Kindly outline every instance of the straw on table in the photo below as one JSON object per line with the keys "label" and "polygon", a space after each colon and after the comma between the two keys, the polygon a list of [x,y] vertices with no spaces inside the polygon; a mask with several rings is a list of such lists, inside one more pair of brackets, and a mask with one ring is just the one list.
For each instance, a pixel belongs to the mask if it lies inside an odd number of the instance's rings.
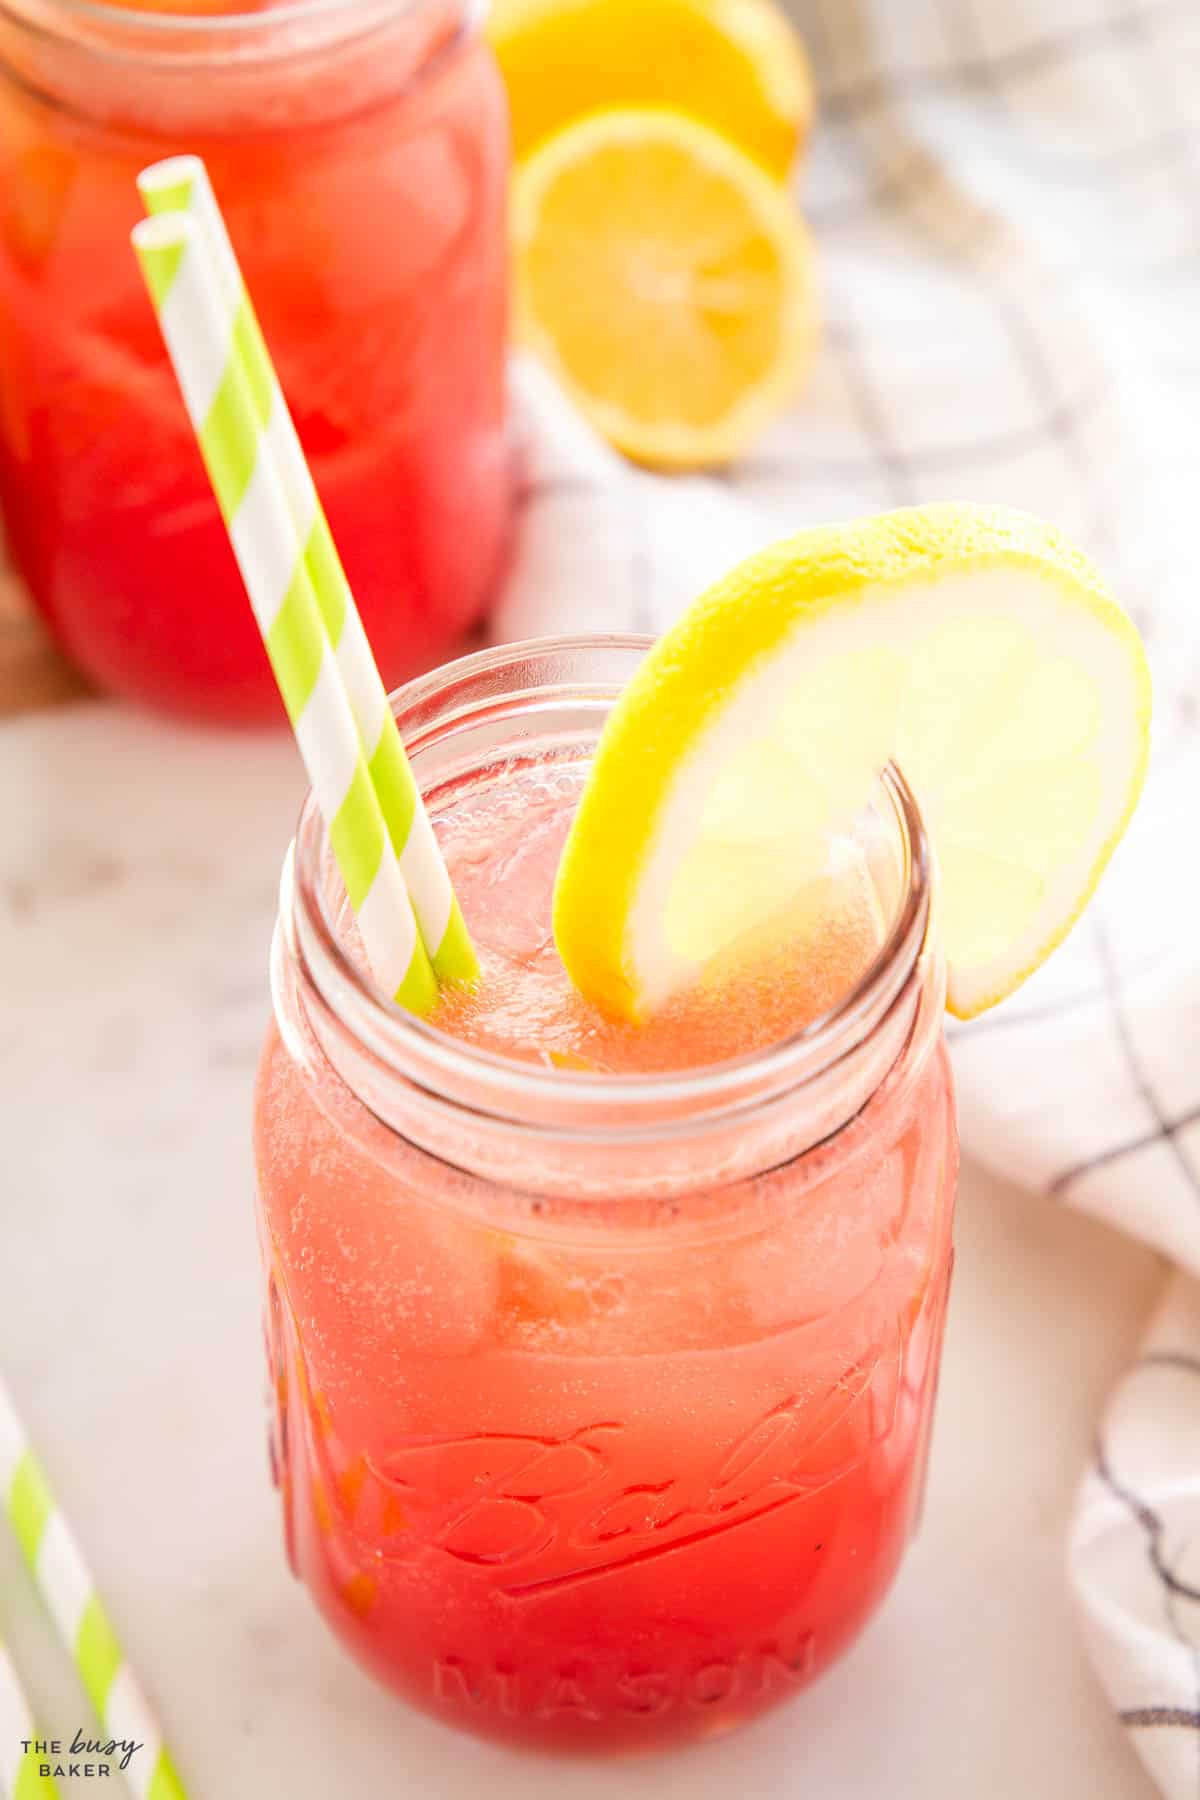
{"label": "straw on table", "polygon": [[409,896],[369,772],[366,756],[322,622],[274,460],[263,452],[262,416],[232,341],[197,221],[188,214],[166,213],[142,221],[133,229],[133,241],[251,602],[376,979],[405,1008],[421,1015],[433,1009],[438,987],[416,923]]}
{"label": "straw on table", "polygon": [[31,1709],[5,1645],[0,1640],[0,1800],[53,1800],[60,1792],[52,1776],[40,1774],[40,1766],[46,1759],[33,1751],[26,1752],[22,1745],[37,1740],[38,1734]]}
{"label": "straw on table", "polygon": [[[82,1554],[28,1440],[9,1393],[0,1382],[0,1502],[59,1633],[75,1664],[106,1738],[132,1740],[143,1746],[130,1760],[124,1776],[139,1800],[185,1800],[185,1790],[166,1750],[156,1718],[118,1642]],[[22,1797],[48,1792],[44,1785],[14,1790]],[[0,1738],[0,1753],[7,1753],[8,1742]]]}
{"label": "straw on table", "polygon": [[370,773],[409,891],[420,932],[439,982],[470,982],[478,976],[478,963],[444,861],[408,760],[360,617],[203,161],[197,156],[176,156],[151,166],[138,175],[138,188],[150,215],[187,212],[199,226],[224,311],[229,341],[241,358],[249,389],[261,414],[263,447],[274,458],[293,518],[316,599],[367,754]]}

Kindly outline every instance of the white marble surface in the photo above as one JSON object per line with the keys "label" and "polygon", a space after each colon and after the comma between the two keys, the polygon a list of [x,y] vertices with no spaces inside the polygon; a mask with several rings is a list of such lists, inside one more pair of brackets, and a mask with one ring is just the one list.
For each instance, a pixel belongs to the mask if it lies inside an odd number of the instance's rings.
{"label": "white marble surface", "polygon": [[[2,1139],[0,1358],[90,1556],[120,1630],[158,1704],[193,1800],[327,1800],[342,1794],[466,1800],[485,1789],[498,1800],[722,1800],[732,1787],[763,1800],[804,1795],[844,1800],[1146,1800],[1152,1791],[1084,1663],[1065,1594],[1062,1536],[1072,1490],[1103,1396],[1132,1349],[1160,1275],[1153,1258],[1110,1231],[968,1170],[963,1181],[958,1265],[925,1527],[885,1611],[848,1659],[810,1693],[744,1734],[698,1752],[600,1766],[529,1759],[458,1738],[387,1700],[343,1656],[285,1570],[265,1464],[248,1126],[250,1080],[266,1010],[265,961],[277,870],[302,786],[287,739],[188,733],[94,704],[0,727],[0,1008]],[[68,1733],[88,1715],[11,1545],[0,1533],[0,1622],[49,1730]]]}

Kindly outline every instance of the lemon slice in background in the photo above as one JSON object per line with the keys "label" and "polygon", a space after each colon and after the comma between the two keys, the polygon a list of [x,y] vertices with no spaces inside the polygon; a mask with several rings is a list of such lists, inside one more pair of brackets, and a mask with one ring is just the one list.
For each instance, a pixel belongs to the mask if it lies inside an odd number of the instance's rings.
{"label": "lemon slice in background", "polygon": [[494,0],[486,27],[508,90],[516,158],[523,159],[539,142],[586,113],[608,107],[669,106],[710,125],[780,178],[785,175],[808,135],[813,116],[813,85],[804,49],[788,20],[771,0]]}
{"label": "lemon slice in background", "polygon": [[786,195],[749,157],[704,126],[671,111],[634,110],[595,113],[548,139],[518,171],[512,192],[518,335],[541,355],[599,430],[627,454],[654,467],[702,467],[729,460],[791,398],[815,348],[816,312],[809,240]]}
{"label": "lemon slice in background", "polygon": [[1043,522],[1004,509],[945,504],[910,509],[855,523],[815,528],[749,559],[705,593],[651,651],[609,716],[559,868],[554,909],[555,942],[575,986],[605,1012],[638,1020],[786,914],[822,862],[838,823],[866,801],[880,767],[893,758],[917,793],[940,864],[950,1010],[967,1018],[1003,999],[1042,963],[1082,911],[1132,813],[1144,778],[1149,742],[1150,678],[1138,633],[1085,558]]}

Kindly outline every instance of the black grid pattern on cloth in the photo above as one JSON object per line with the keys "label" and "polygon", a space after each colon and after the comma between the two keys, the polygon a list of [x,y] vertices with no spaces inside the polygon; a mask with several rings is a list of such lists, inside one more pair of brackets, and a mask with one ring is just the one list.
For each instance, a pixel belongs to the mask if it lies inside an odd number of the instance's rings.
{"label": "black grid pattern on cloth", "polygon": [[1103,991],[1112,1037],[1120,1046],[1132,1088],[1136,1091],[1151,1121],[1146,1131],[1129,1140],[1121,1141],[1063,1170],[1051,1183],[1051,1191],[1061,1194],[1075,1181],[1090,1172],[1161,1143],[1169,1148],[1200,1209],[1200,1177],[1180,1141],[1180,1134],[1200,1117],[1200,1106],[1193,1107],[1174,1119],[1165,1112],[1138,1055],[1129,1024],[1123,992],[1122,975],[1113,952],[1110,935],[1097,908],[1093,916],[1092,929],[1104,982]]}
{"label": "black grid pattern on cloth", "polygon": [[[1191,1663],[1196,1703],[1194,1707],[1168,1703],[1118,1708],[1117,1719],[1130,1730],[1160,1729],[1200,1731],[1200,1642],[1188,1627],[1181,1603],[1200,1603],[1200,1588],[1179,1576],[1167,1544],[1167,1526],[1159,1509],[1134,1487],[1129,1476],[1115,1469],[1113,1450],[1102,1433],[1094,1450],[1093,1473],[1098,1482],[1138,1525],[1144,1537],[1147,1565],[1160,1592],[1163,1621],[1168,1634]],[[1200,1358],[1187,1352],[1158,1349],[1142,1353],[1129,1374],[1132,1381],[1143,1371],[1167,1369],[1193,1377],[1200,1376]],[[1198,1741],[1195,1784],[1200,1795],[1200,1745]]]}

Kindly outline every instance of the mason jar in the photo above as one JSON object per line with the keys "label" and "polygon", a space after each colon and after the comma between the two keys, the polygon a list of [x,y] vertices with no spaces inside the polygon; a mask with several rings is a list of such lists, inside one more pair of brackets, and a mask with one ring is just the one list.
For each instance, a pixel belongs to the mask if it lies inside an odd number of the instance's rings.
{"label": "mason jar", "polygon": [[11,555],[61,646],[97,684],[152,705],[229,721],[279,716],[274,685],[128,239],[140,211],[135,176],[149,162],[190,151],[205,158],[376,654],[389,683],[429,666],[482,615],[502,552],[510,503],[505,428],[507,118],[503,91],[472,0],[254,0],[233,14],[205,4],[112,5],[99,0],[0,0],[0,501]]}
{"label": "mason jar", "polygon": [[[872,801],[869,856],[885,932],[869,968],[829,1011],[789,1039],[717,1065],[626,1076],[487,1052],[398,1011],[379,995],[356,962],[321,823],[310,798],[285,868],[271,962],[274,1014],[258,1077],[255,1136],[273,1408],[272,1451],[292,1565],[341,1639],[381,1681],[450,1724],[530,1744],[607,1750],[722,1732],[800,1689],[840,1655],[880,1605],[919,1513],[949,1281],[957,1146],[928,845],[914,798],[893,769]],[[546,640],[478,654],[398,693],[396,716],[437,827],[524,768],[585,767],[607,712],[648,645],[638,638]],[[516,905],[510,879],[495,904]]]}

